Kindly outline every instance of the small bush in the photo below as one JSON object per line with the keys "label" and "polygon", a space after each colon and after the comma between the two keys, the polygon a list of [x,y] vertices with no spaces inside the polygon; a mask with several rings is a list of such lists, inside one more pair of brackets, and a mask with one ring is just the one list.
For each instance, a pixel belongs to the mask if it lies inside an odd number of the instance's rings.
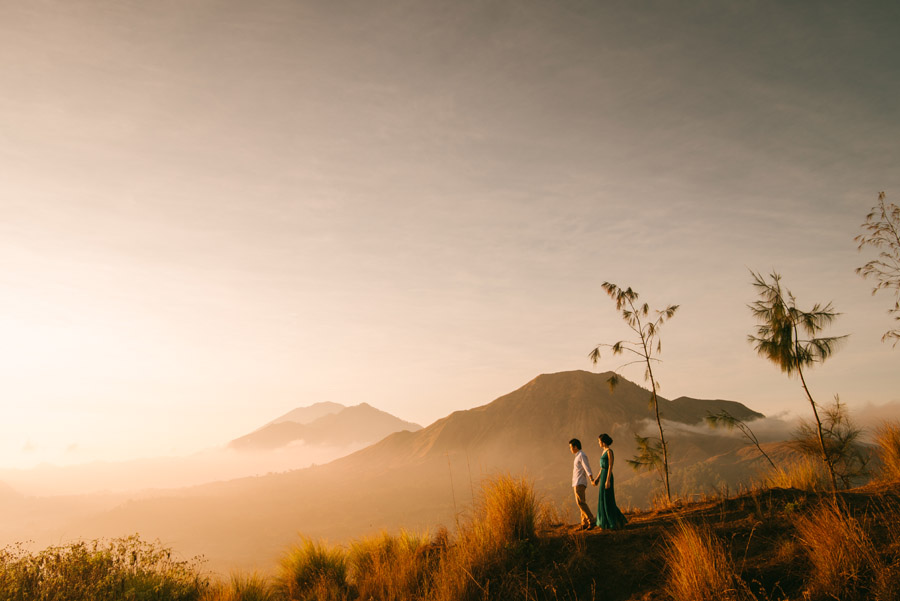
{"label": "small bush", "polygon": [[37,553],[30,553],[20,546],[10,547],[0,551],[0,599],[12,601],[117,601],[125,598],[131,601],[155,600],[178,601],[198,601],[208,586],[208,580],[201,576],[198,561],[189,562],[173,560],[171,550],[156,543],[147,543],[135,535],[107,541],[78,542],[63,546],[50,547]]}
{"label": "small bush", "polygon": [[881,461],[881,475],[885,480],[894,481],[900,480],[900,420],[885,421],[876,431],[875,441],[876,447],[876,451]]}
{"label": "small bush", "polygon": [[292,601],[342,601],[350,597],[347,580],[347,564],[345,552],[337,547],[332,548],[321,542],[304,539],[300,544],[293,547],[282,557],[278,579],[278,587],[281,593]]}
{"label": "small bush", "polygon": [[707,527],[695,526],[682,521],[676,526],[675,530],[668,538],[664,552],[664,556],[667,566],[666,592],[676,601],[743,601],[752,598],[745,585],[735,574],[733,563],[724,546]]}

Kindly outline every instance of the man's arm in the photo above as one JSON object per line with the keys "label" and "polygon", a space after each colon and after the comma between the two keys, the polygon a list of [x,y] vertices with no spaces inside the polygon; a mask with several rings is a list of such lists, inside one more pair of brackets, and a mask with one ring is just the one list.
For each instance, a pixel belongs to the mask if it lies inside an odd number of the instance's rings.
{"label": "man's arm", "polygon": [[586,454],[582,453],[581,457],[580,459],[590,480],[593,481],[594,477]]}

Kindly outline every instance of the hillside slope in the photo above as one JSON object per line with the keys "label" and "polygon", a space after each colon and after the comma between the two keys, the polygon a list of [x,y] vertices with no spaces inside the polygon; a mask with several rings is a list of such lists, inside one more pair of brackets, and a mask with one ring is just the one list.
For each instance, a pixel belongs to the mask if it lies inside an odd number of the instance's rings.
{"label": "hillside slope", "polygon": [[[168,542],[187,553],[204,553],[217,569],[270,567],[285,547],[296,541],[296,533],[339,540],[402,527],[425,530],[440,524],[452,524],[463,507],[472,501],[480,479],[501,472],[524,473],[534,479],[538,493],[565,508],[570,504],[571,455],[566,444],[571,437],[581,438],[589,455],[596,457],[596,436],[605,430],[616,439],[614,447],[621,458],[632,455],[632,433],[648,427],[648,391],[625,380],[612,393],[606,383],[609,374],[565,372],[540,376],[519,389],[484,406],[456,412],[417,432],[398,432],[373,445],[326,465],[285,473],[218,483],[169,493],[159,498],[133,502],[78,525],[75,530],[114,536],[135,531]],[[747,421],[761,415],[738,403],[684,398],[673,401],[661,399],[661,412],[669,421],[674,471],[690,469],[717,456],[729,457],[729,464],[756,465],[754,455],[736,459],[730,454],[746,445],[739,438],[692,432],[707,411],[723,407]],[[653,475],[637,476],[623,465],[616,474],[623,505],[647,506]]]}

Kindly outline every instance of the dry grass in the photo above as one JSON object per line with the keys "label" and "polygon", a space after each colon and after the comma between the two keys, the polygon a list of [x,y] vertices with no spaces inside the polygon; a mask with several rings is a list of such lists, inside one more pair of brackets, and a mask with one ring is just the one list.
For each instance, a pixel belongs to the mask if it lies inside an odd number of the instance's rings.
{"label": "dry grass", "polygon": [[813,599],[875,600],[880,601],[896,600],[900,590],[896,590],[892,568],[885,564],[860,522],[831,500],[808,514],[795,516],[794,523],[798,537],[812,564],[812,573],[808,581],[807,595]]}
{"label": "dry grass", "polygon": [[895,481],[900,480],[900,421],[896,420],[882,422],[884,423],[876,430],[875,442],[876,446],[876,451],[881,461],[881,474],[884,480]]}
{"label": "dry grass", "polygon": [[397,601],[404,600],[455,601],[490,598],[530,598],[515,588],[521,586],[518,567],[533,554],[539,510],[531,481],[506,475],[483,482],[479,499],[470,517],[462,522],[454,538],[444,529],[431,538],[403,532],[398,536],[384,534],[352,543],[348,552],[306,539],[286,554],[282,562],[278,593],[285,599],[333,601],[349,599]]}
{"label": "dry grass", "polygon": [[272,586],[267,578],[255,573],[249,575],[237,573],[231,576],[230,582],[226,583],[220,582],[210,587],[203,597],[203,601],[280,601],[280,596]]}
{"label": "dry grass", "polygon": [[418,536],[405,531],[395,537],[385,533],[378,536],[355,542],[351,545],[348,558],[350,567],[351,581],[355,584],[357,596],[361,599],[375,599],[390,601],[425,598],[431,587],[431,578],[440,548],[431,544],[427,536]]}
{"label": "dry grass", "polygon": [[343,601],[350,598],[347,576],[347,559],[344,550],[339,547],[329,547],[325,543],[304,539],[300,544],[293,547],[282,557],[277,584],[278,593],[293,601]]}
{"label": "dry grass", "polygon": [[819,461],[809,457],[803,457],[786,465],[771,470],[763,476],[763,486],[767,488],[792,488],[812,492],[818,492],[830,490],[830,485],[828,477]]}
{"label": "dry grass", "polygon": [[736,576],[733,563],[722,542],[705,526],[698,526],[685,522],[679,522],[667,540],[664,555],[667,566],[666,592],[676,601],[745,601],[753,598],[740,578]]}
{"label": "dry grass", "polygon": [[443,552],[434,581],[434,600],[441,601],[481,598],[495,598],[510,587],[515,579],[515,567],[524,563],[532,552],[535,539],[538,510],[532,483],[528,479],[504,475],[483,482],[478,502],[471,517],[460,525],[456,542]]}
{"label": "dry grass", "polygon": [[482,484],[481,500],[470,528],[481,530],[488,546],[503,547],[515,543],[533,539],[535,535],[537,508],[533,486],[527,479],[506,475],[497,477]]}
{"label": "dry grass", "polygon": [[29,601],[116,601],[123,599],[135,601],[164,599],[168,601],[194,601],[200,599],[208,584],[207,580],[201,576],[198,563],[174,560],[170,549],[131,536],[119,539],[72,543],[66,546],[50,547],[38,553],[29,553],[20,546],[0,550],[0,599]]}
{"label": "dry grass", "polygon": [[[442,528],[431,535],[383,534],[352,543],[348,549],[305,540],[285,554],[278,577],[270,579],[254,574],[233,576],[230,581],[209,584],[198,564],[173,562],[167,550],[129,538],[112,545],[78,545],[31,554],[15,549],[0,550],[0,601],[398,601],[564,601],[645,599],[753,601],[900,600],[900,486],[890,481],[851,491],[819,495],[791,490],[754,491],[742,499],[712,499],[672,511],[635,515],[628,530],[612,532],[580,532],[557,523],[553,508],[541,509],[529,480],[504,476],[485,482],[475,505],[453,534]],[[537,536],[541,514],[556,525]],[[817,504],[815,498],[829,498],[829,503]]]}

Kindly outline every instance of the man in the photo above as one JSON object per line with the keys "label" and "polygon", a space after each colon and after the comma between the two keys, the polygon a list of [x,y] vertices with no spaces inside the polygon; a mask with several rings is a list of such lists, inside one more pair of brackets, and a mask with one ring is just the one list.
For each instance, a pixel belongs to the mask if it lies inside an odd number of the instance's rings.
{"label": "man", "polygon": [[593,475],[586,454],[581,450],[582,446],[580,440],[573,438],[569,443],[570,451],[575,454],[573,472],[573,478],[572,482],[575,494],[576,502],[579,508],[581,515],[581,530],[589,530],[594,527],[595,519],[585,499],[585,495],[588,479],[593,480]]}

